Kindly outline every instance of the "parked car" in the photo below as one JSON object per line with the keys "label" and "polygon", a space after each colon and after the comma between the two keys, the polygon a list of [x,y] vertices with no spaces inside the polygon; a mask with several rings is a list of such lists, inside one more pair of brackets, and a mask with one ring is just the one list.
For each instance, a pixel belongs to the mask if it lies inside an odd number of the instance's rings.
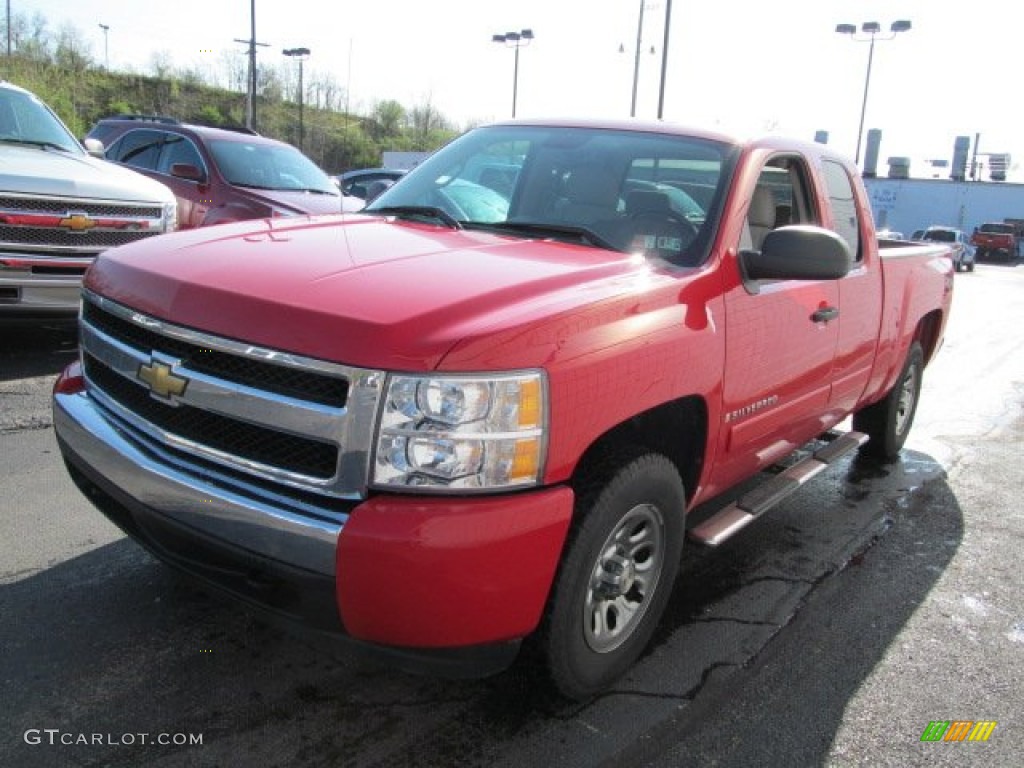
{"label": "parked car", "polygon": [[311,214],[325,214],[359,210],[364,203],[357,198],[343,195],[331,178],[296,148],[288,144],[248,132],[186,124],[172,118],[157,116],[122,115],[101,120],[90,130],[87,138],[100,140],[105,146],[105,157],[160,181],[172,189],[177,199],[179,228],[186,229],[240,220]]}
{"label": "parked car", "polygon": [[[365,200],[374,193],[378,194],[406,174],[406,170],[382,168],[371,168],[350,170],[337,176],[341,191],[345,194]],[[380,181],[383,184],[375,184]]]}
{"label": "parked car", "polygon": [[[877,242],[859,170],[827,145],[771,137],[749,142],[669,124],[537,120],[476,127],[432,155],[358,214],[313,223],[293,220],[174,235],[106,253],[88,273],[83,301],[81,358],[61,374],[54,389],[55,434],[71,476],[97,508],[166,562],[269,610],[374,645],[400,665],[424,664],[449,674],[490,674],[510,663],[527,635],[562,694],[591,697],[620,679],[648,645],[675,586],[685,537],[712,547],[730,538],[839,457],[860,447],[888,461],[898,457],[913,420],[926,364],[939,351],[952,300],[953,266],[945,243]],[[510,196],[477,181],[476,169],[511,150],[518,169]],[[852,415],[852,430],[791,456]],[[773,467],[741,496],[723,494]],[[687,527],[687,512],[699,506],[711,514]]]}
{"label": "parked car", "polygon": [[[79,308],[82,276],[98,254],[110,247],[156,236],[175,228],[175,195],[164,185],[91,155],[66,127],[54,112],[31,92],[7,82],[0,82],[0,318],[35,315],[74,316]],[[101,147],[87,139],[84,144],[99,153]]]}
{"label": "parked car", "polygon": [[952,254],[955,270],[959,272],[963,269],[970,271],[974,270],[976,258],[976,250],[962,230],[943,226],[931,226],[924,231],[920,240],[945,243],[951,247]]}
{"label": "parked car", "polygon": [[984,258],[990,255],[998,255],[1008,261],[1019,258],[1019,243],[1017,235],[1017,229],[1014,224],[1003,222],[988,222],[975,229],[971,238],[971,242],[976,248],[978,258]]}

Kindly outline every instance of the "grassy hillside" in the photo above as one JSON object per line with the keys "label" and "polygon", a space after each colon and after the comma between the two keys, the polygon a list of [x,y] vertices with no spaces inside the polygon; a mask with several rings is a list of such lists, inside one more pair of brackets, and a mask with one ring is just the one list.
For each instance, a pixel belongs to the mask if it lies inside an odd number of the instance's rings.
{"label": "grassy hillside", "polygon": [[[53,109],[77,136],[82,137],[98,119],[123,113],[167,115],[188,122],[228,127],[245,125],[246,93],[208,86],[189,73],[159,77],[107,71],[91,64],[87,59],[65,56],[28,56],[15,53],[6,62],[5,79],[34,92]],[[432,151],[451,139],[457,131],[428,105],[408,110],[394,102],[377,103],[371,115],[356,115],[304,105],[304,152],[330,173],[352,168],[378,166],[383,150]],[[255,101],[256,129],[262,134],[298,145],[298,104],[281,98],[282,86],[271,78]]]}

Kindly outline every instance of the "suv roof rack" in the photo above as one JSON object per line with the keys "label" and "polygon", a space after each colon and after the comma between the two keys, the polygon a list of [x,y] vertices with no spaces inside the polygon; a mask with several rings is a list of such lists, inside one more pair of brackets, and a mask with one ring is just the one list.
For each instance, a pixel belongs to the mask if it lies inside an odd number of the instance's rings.
{"label": "suv roof rack", "polygon": [[130,120],[156,122],[164,124],[170,124],[177,125],[181,122],[173,117],[158,115],[132,114],[118,114],[109,119]]}

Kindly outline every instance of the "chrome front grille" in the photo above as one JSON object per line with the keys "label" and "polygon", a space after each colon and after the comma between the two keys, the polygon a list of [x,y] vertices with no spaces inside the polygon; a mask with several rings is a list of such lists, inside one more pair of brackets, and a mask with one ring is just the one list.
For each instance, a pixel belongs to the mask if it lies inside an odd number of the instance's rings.
{"label": "chrome front grille", "polygon": [[173,450],[176,463],[189,462],[196,473],[206,476],[213,470],[250,492],[292,489],[344,499],[357,499],[365,495],[372,430],[384,374],[254,346],[160,321],[87,292],[84,297],[81,324],[81,352],[90,396],[139,441],[166,455]]}
{"label": "chrome front grille", "polygon": [[116,204],[109,201],[70,198],[64,199],[26,195],[9,195],[0,195],[0,247],[8,252],[86,257],[95,255],[106,249],[161,234],[164,230],[162,204]]}

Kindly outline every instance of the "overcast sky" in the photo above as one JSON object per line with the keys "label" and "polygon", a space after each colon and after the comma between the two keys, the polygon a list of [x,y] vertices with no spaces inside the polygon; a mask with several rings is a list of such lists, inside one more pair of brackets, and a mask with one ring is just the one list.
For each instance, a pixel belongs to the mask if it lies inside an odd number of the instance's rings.
{"label": "overcast sky", "polygon": [[[980,136],[980,152],[1011,152],[1014,165],[1024,164],[1024,138],[1018,92],[1024,5],[1004,0],[975,0],[967,4],[933,0],[716,0],[673,0],[664,118],[742,134],[774,132],[810,139],[818,129],[829,131],[831,144],[853,156],[870,45],[835,33],[835,24],[877,20],[885,31],[896,19],[910,19],[913,29],[875,46],[865,128],[882,128],[881,160],[894,155],[914,156],[919,176],[921,158],[951,158],[955,135]],[[394,98],[408,108],[428,101],[459,125],[509,117],[511,111],[514,52],[491,42],[492,34],[531,27],[536,39],[519,53],[518,116],[584,115],[622,117],[629,116],[640,1],[631,0],[256,0],[256,40],[270,44],[257,50],[260,62],[282,62],[282,48],[309,47],[306,76],[328,71],[342,87],[350,86],[352,109],[367,113],[376,101]],[[183,0],[146,4],[131,0],[11,0],[12,14],[43,13],[54,32],[71,23],[92,46],[93,58],[102,63],[106,23],[111,67],[149,72],[153,52],[165,52],[177,67],[215,68],[227,52],[244,58],[250,30],[250,0]],[[650,0],[645,6],[637,115],[656,117],[666,0]]]}

